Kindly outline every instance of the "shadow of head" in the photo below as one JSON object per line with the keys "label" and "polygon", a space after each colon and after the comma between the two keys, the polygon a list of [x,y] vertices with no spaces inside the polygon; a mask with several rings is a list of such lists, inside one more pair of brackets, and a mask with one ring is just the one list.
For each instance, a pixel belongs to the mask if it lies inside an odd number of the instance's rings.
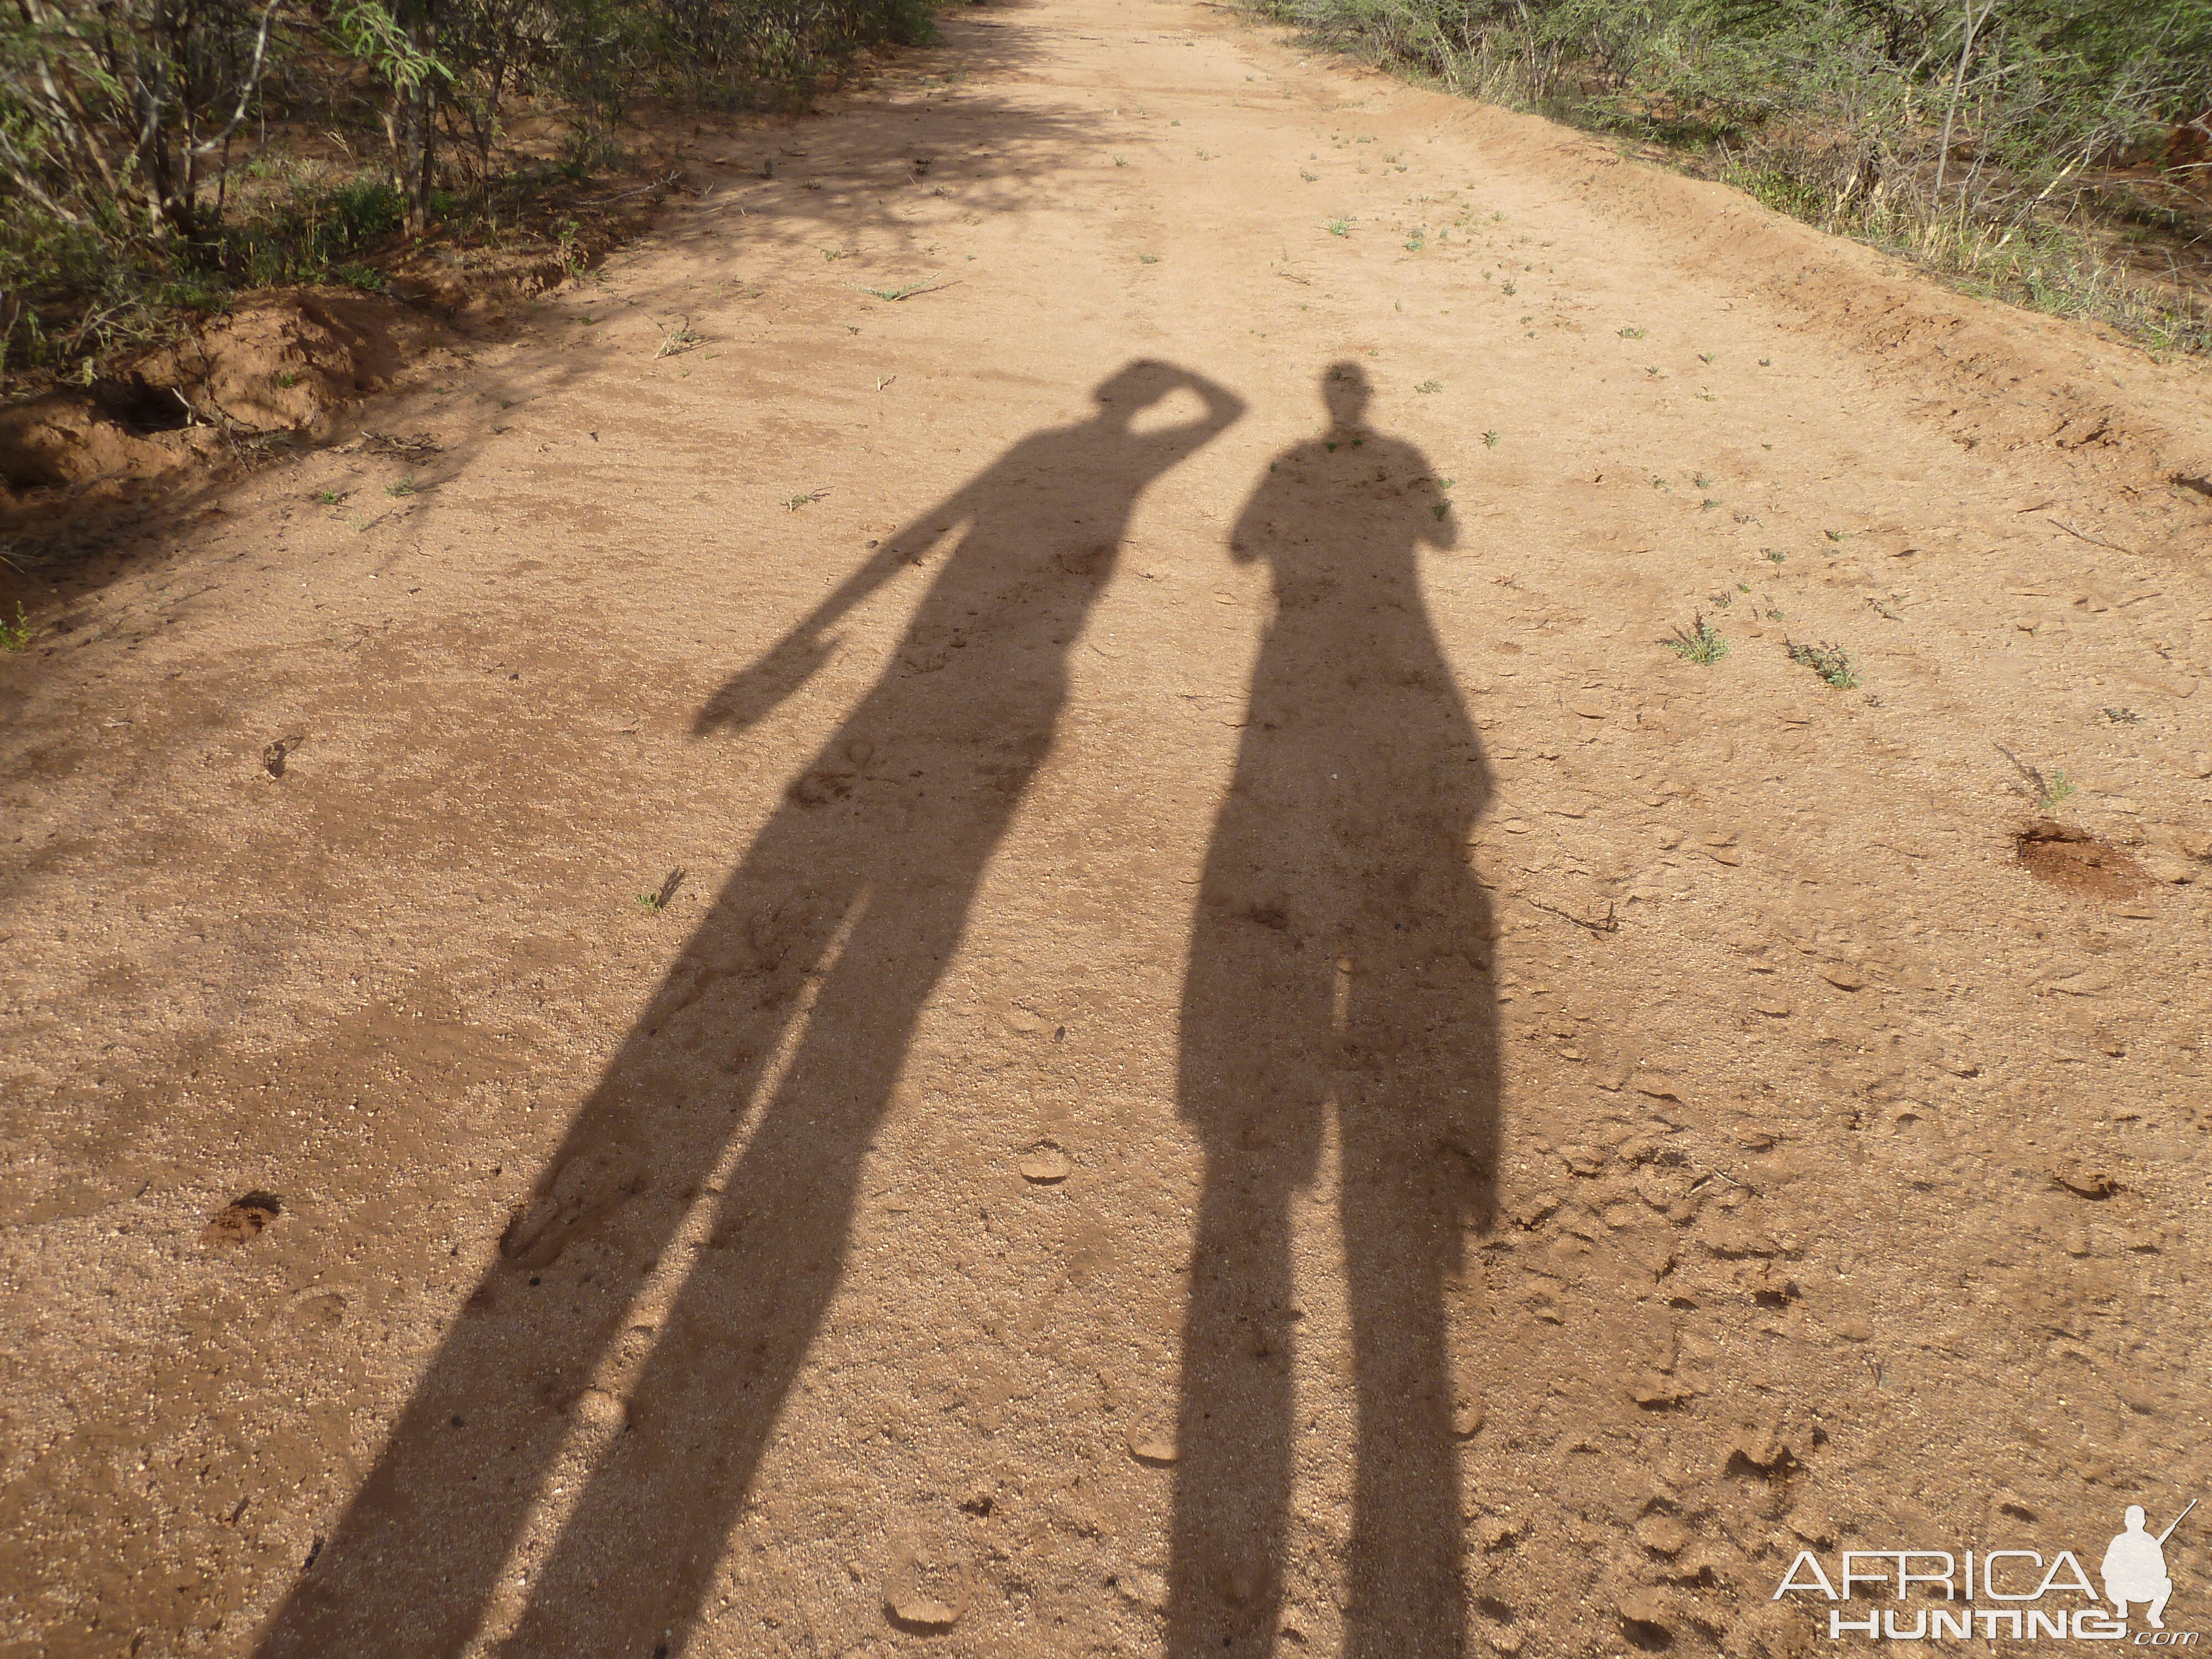
{"label": "shadow of head", "polygon": [[1371,386],[1364,367],[1352,360],[1340,360],[1330,365],[1322,376],[1321,391],[1336,428],[1356,428],[1364,427],[1366,411],[1372,397]]}

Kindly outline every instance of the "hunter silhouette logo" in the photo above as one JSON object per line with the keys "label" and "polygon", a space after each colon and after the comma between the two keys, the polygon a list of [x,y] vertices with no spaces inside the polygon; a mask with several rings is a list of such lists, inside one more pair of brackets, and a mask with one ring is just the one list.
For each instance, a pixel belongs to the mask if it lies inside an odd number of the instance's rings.
{"label": "hunter silhouette logo", "polygon": [[[1832,1641],[1858,1634],[1879,1640],[1921,1640],[1948,1636],[2131,1642],[2143,1647],[2191,1647],[2199,1643],[2199,1632],[2167,1631],[2163,1615],[2175,1589],[2163,1547],[2197,1503],[2194,1498],[2160,1533],[2151,1534],[2143,1506],[2129,1505],[2100,1563],[2102,1596],[2075,1551],[2063,1549],[2047,1561],[2040,1551],[2016,1548],[1983,1550],[1888,1549],[1843,1551],[1839,1573],[1832,1580],[1813,1550],[1800,1551],[1771,1598],[1808,1594],[1846,1605],[1863,1596],[1922,1606],[1865,1608],[1863,1617],[1847,1617],[1845,1606],[1829,1608],[1827,1633]],[[2147,1628],[2130,1632],[2130,1608],[2141,1607]]]}
{"label": "hunter silhouette logo", "polygon": [[2101,1572],[2107,1599],[2115,1606],[2117,1618],[2126,1620],[2130,1602],[2148,1603],[2147,1620],[2154,1630],[2164,1630],[2162,1613],[2174,1588],[2164,1564],[2163,1544],[2197,1503],[2194,1498],[2172,1524],[2154,1538],[2146,1532],[2146,1512],[2141,1505],[2130,1505],[2124,1513],[2125,1530],[2112,1539],[2102,1559]]}

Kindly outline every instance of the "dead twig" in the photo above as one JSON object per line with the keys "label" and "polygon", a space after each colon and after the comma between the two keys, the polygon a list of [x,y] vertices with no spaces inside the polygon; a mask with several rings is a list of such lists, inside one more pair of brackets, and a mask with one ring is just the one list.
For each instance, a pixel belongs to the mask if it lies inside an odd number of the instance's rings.
{"label": "dead twig", "polygon": [[591,199],[578,204],[584,206],[598,206],[622,200],[653,191],[666,189],[679,183],[681,179],[681,169],[671,169],[666,174],[647,184],[606,197]]}
{"label": "dead twig", "polygon": [[1596,934],[1609,934],[1620,931],[1613,903],[1609,900],[1606,915],[1601,918],[1592,920],[1578,916],[1565,909],[1533,898],[1527,901],[1532,907],[1557,915],[1577,927]]}
{"label": "dead twig", "polygon": [[2137,557],[2143,556],[2134,550],[2086,534],[2070,525],[2054,517],[2046,520],[2086,543]]}

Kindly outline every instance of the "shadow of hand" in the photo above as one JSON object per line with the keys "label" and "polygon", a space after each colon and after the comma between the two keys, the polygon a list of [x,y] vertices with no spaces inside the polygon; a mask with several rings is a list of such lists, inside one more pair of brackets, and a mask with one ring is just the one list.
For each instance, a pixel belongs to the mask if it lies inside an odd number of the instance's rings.
{"label": "shadow of hand", "polygon": [[723,727],[741,733],[763,720],[805,684],[833,653],[839,641],[805,629],[787,635],[759,660],[734,676],[709,699],[695,719],[691,735],[701,738]]}

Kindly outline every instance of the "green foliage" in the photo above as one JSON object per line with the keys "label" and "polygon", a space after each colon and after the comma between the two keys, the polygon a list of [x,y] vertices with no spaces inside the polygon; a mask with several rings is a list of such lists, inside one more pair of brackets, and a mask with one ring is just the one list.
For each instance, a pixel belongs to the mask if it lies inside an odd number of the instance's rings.
{"label": "green foliage", "polygon": [[[1267,14],[1302,26],[1315,43],[1376,59],[1465,94],[1535,110],[1584,125],[1676,145],[1773,210],[1875,243],[1984,289],[2049,311],[2100,317],[2160,348],[2212,350],[2212,316],[2154,277],[2212,230],[2198,188],[2212,98],[2212,0],[1996,0],[1984,9],[1963,0],[1255,0]],[[2142,277],[2121,267],[2113,243],[2149,237]]]}
{"label": "green foliage", "polygon": [[1727,655],[1729,648],[1729,641],[1714,629],[1701,614],[1697,613],[1690,629],[1676,629],[1673,638],[1662,642],[1685,660],[1708,666],[1717,664]]}
{"label": "green foliage", "polygon": [[1828,685],[1837,689],[1850,689],[1858,684],[1856,662],[1840,645],[1831,643],[1812,645],[1785,641],[1785,648],[1790,661],[1813,669]]}
{"label": "green foliage", "polygon": [[[0,11],[0,373],[36,366],[51,372],[161,337],[179,309],[216,309],[236,287],[328,280],[380,289],[378,246],[465,204],[487,220],[494,186],[514,178],[501,122],[519,94],[567,115],[560,169],[577,179],[623,159],[617,131],[640,98],[684,98],[726,108],[803,104],[816,84],[866,46],[935,38],[927,0],[19,0]],[[307,148],[328,155],[332,141],[353,161],[309,163]]]}

